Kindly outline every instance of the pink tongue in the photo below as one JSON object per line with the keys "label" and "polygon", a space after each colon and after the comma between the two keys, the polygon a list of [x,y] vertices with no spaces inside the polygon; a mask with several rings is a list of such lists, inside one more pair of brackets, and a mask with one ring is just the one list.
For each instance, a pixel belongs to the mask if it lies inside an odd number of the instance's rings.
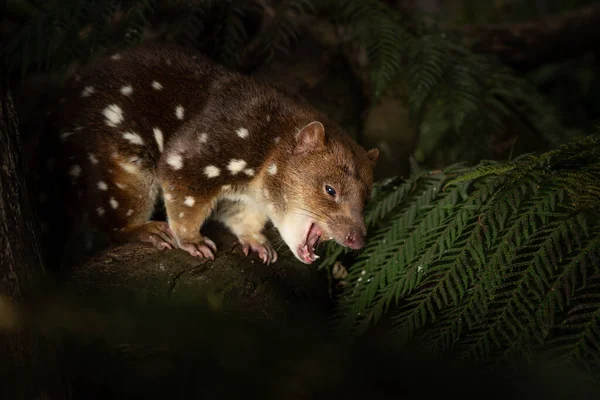
{"label": "pink tongue", "polygon": [[307,243],[310,248],[314,247],[315,244],[319,238],[322,234],[322,232],[318,227],[316,224],[313,224],[308,234]]}

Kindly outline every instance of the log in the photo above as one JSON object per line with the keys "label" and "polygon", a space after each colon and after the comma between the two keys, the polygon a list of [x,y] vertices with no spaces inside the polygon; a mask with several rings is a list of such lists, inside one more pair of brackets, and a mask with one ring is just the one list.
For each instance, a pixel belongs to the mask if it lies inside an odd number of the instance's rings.
{"label": "log", "polygon": [[41,398],[60,399],[67,398],[58,356],[60,345],[50,332],[50,336],[42,336],[31,330],[21,323],[17,310],[24,303],[35,301],[46,274],[38,244],[37,229],[28,199],[24,176],[23,160],[17,119],[11,95],[5,88],[0,86],[1,103],[0,108],[0,361],[0,398],[9,399],[26,399]]}
{"label": "log", "polygon": [[[285,244],[280,245],[278,261],[269,265],[263,264],[253,253],[246,257],[234,236],[223,226],[215,222],[209,222],[202,231],[216,242],[218,250],[214,261],[193,257],[183,250],[159,250],[146,243],[120,245],[106,250],[90,259],[85,264],[72,268],[64,274],[64,281],[72,288],[91,296],[120,296],[140,302],[191,303],[230,315],[236,319],[284,323],[303,318],[314,321],[325,316],[330,306],[328,287],[327,271],[319,271],[316,265],[308,266],[295,259]],[[275,229],[271,228],[265,232],[273,243],[282,242]]]}

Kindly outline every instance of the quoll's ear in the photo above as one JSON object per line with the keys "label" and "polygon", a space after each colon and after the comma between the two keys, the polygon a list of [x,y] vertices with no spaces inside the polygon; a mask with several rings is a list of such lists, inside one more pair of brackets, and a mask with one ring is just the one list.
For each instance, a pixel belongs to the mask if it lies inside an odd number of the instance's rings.
{"label": "quoll's ear", "polygon": [[375,164],[378,159],[379,155],[379,151],[378,148],[374,148],[367,151],[367,155],[373,165]]}
{"label": "quoll's ear", "polygon": [[313,121],[302,128],[297,135],[296,140],[296,146],[294,149],[294,154],[301,154],[313,151],[319,150],[325,147],[326,142],[325,129],[321,122]]}

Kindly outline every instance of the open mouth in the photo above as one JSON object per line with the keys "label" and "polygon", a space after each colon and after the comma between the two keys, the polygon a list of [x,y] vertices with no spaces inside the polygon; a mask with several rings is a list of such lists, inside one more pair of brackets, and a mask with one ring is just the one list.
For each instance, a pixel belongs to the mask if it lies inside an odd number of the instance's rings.
{"label": "open mouth", "polygon": [[317,244],[321,238],[323,232],[315,223],[311,223],[307,232],[305,239],[302,244],[298,248],[298,255],[305,263],[310,264],[320,257],[314,253]]}

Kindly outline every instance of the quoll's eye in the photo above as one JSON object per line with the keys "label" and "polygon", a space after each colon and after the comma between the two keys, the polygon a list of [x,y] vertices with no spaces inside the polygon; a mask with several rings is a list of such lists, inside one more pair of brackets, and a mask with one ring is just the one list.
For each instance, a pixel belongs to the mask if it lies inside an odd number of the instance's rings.
{"label": "quoll's eye", "polygon": [[326,193],[333,197],[337,196],[336,195],[336,192],[334,188],[329,185],[325,185],[325,189]]}

